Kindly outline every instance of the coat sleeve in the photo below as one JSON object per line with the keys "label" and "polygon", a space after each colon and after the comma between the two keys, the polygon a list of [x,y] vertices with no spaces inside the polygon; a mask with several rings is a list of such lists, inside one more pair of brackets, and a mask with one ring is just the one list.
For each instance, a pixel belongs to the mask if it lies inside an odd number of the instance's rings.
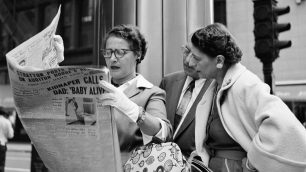
{"label": "coat sleeve", "polygon": [[240,90],[244,91],[239,95],[242,100],[244,100],[248,112],[251,116],[255,125],[256,131],[252,137],[252,142],[248,149],[248,158],[252,165],[256,167],[261,172],[269,172],[273,171],[284,172],[304,172],[306,169],[306,131],[302,124],[297,119],[284,102],[276,96],[270,94],[270,90],[269,86],[262,82],[258,78],[258,82],[253,82]]}
{"label": "coat sleeve", "polygon": [[167,116],[165,104],[165,98],[166,94],[164,90],[158,89],[160,88],[155,87],[157,91],[154,91],[154,92],[149,99],[145,107],[147,113],[162,120],[164,123],[165,124],[163,129],[166,134],[167,132],[165,139],[166,137],[166,141],[170,141],[172,138],[172,127],[168,119],[167,120]]}
{"label": "coat sleeve", "polygon": [[165,90],[166,81],[165,78],[163,78],[160,83],[159,87],[164,90]]}

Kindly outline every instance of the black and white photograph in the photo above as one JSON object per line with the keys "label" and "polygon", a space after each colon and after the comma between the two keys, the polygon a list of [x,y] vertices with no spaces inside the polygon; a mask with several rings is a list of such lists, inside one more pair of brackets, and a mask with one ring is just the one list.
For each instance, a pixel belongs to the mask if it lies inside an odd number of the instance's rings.
{"label": "black and white photograph", "polygon": [[0,151],[0,172],[134,172],[138,171],[149,172],[165,171],[170,172],[306,172],[306,0],[0,0]]}
{"label": "black and white photograph", "polygon": [[95,125],[96,123],[96,116],[95,103],[94,103],[92,98],[72,97],[66,97],[65,104],[65,111],[66,121],[67,125]]}

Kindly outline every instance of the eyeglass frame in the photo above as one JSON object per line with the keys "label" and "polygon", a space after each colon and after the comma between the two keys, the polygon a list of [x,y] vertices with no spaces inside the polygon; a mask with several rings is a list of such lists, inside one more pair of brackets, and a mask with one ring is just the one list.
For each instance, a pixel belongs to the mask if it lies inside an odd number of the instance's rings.
{"label": "eyeglass frame", "polygon": [[[135,52],[135,50],[127,49],[113,49],[115,50],[111,49],[100,49],[100,51],[102,55],[105,59],[110,59],[113,53],[114,55],[117,59],[121,59],[122,58],[129,52]],[[103,51],[111,51],[111,53],[109,57],[104,56],[103,53],[104,55]],[[119,52],[117,51],[122,50],[124,52],[123,55],[118,57],[117,55],[119,55],[115,52]]]}
{"label": "eyeglass frame", "polygon": [[[181,50],[183,54],[183,58],[185,58],[189,56],[190,54],[191,56],[196,62],[200,61],[201,58],[198,56],[192,53],[192,52],[186,45],[182,45],[184,46],[181,46]],[[186,53],[187,52],[189,53]]]}

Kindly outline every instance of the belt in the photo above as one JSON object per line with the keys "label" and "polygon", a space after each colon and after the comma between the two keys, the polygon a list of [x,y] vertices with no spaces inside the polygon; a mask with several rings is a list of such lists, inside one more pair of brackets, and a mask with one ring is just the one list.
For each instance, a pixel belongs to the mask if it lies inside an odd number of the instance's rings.
{"label": "belt", "polygon": [[246,152],[237,150],[215,150],[214,155],[215,153],[215,157],[219,157],[227,159],[237,160],[241,160],[245,157],[247,156]]}

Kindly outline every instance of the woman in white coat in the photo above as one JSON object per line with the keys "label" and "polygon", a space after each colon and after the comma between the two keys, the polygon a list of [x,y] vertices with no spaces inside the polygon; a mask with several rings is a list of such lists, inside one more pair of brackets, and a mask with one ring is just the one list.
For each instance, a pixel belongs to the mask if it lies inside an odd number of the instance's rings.
{"label": "woman in white coat", "polygon": [[190,66],[194,65],[201,78],[211,78],[215,79],[199,104],[197,108],[196,117],[196,152],[201,156],[203,161],[215,172],[223,172],[228,171],[232,172],[249,171],[272,172],[272,171],[283,172],[304,172],[306,169],[306,130],[284,103],[277,96],[271,95],[269,86],[264,83],[254,74],[248,70],[239,62],[242,56],[242,52],[236,43],[233,37],[224,25],[216,23],[207,26],[196,31],[191,38],[191,43],[188,48],[190,59]]}

